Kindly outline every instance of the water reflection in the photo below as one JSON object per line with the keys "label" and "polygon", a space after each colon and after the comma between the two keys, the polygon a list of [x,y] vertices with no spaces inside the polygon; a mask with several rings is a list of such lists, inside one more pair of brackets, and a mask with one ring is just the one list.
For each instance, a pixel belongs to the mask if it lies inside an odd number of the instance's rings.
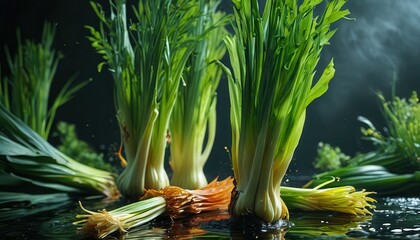
{"label": "water reflection", "polygon": [[287,239],[304,238],[313,239],[318,237],[341,238],[345,238],[347,232],[353,229],[360,229],[359,224],[371,219],[370,217],[356,217],[345,215],[327,215],[324,213],[295,213],[289,224],[280,230],[257,230],[250,228],[237,229],[239,228],[232,229],[230,215],[226,212],[210,212],[184,219],[180,219],[172,221],[167,218],[162,218],[147,225],[134,229],[123,235],[114,235],[107,238],[108,240],[113,239],[173,239],[191,239],[195,238],[200,239]]}
{"label": "water reflection", "polygon": [[407,197],[401,198],[397,197],[380,199],[380,203],[374,213],[373,219],[360,226],[371,237],[382,239],[386,238],[401,239],[420,239],[420,198]]}
{"label": "water reflection", "polygon": [[[212,212],[173,221],[168,217],[163,216],[146,225],[132,229],[124,235],[114,234],[106,239],[236,239],[358,239],[362,238],[385,239],[409,238],[414,239],[420,239],[420,198],[383,198],[378,200],[377,209],[372,217],[360,217],[338,214],[331,214],[307,212],[292,212],[290,222],[285,228],[275,231],[256,230],[251,228],[240,229],[232,229],[230,217],[227,212]],[[68,201],[64,201],[57,205],[50,204],[50,208],[46,208],[42,211],[29,216],[23,217],[24,213],[32,214],[32,208],[18,208],[19,213],[16,218],[0,222],[1,233],[0,238],[9,239],[83,239],[84,237],[77,232],[77,227],[72,224],[76,215],[81,212],[76,198]],[[124,200],[108,202],[101,199],[82,199],[84,205],[90,209],[113,209],[128,203]]]}
{"label": "water reflection", "polygon": [[344,238],[349,231],[360,230],[360,224],[372,219],[372,216],[357,216],[341,214],[310,213],[306,212],[301,212],[297,213],[294,213],[291,220],[293,223],[293,225],[287,233],[286,238],[291,238],[297,237],[302,238],[306,237],[307,238],[313,239],[316,237],[323,238],[327,237],[336,239],[337,238]]}

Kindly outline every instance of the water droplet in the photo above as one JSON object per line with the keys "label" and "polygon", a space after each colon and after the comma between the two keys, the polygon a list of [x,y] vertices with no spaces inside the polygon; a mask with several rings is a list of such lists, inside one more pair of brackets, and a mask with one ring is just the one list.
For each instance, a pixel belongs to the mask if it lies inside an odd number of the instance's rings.
{"label": "water droplet", "polygon": [[357,229],[349,231],[346,235],[350,237],[357,237],[368,236],[369,234],[369,232],[363,230]]}

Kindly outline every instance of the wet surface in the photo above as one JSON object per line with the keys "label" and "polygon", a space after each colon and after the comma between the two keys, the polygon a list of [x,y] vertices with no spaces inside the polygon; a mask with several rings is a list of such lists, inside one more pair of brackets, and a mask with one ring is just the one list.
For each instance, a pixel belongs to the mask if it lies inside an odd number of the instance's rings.
{"label": "wet surface", "polygon": [[[340,214],[333,214],[314,212],[291,212],[291,218],[289,223],[279,230],[256,230],[249,227],[243,228],[232,228],[231,220],[227,212],[212,212],[189,218],[173,221],[165,217],[161,217],[143,226],[132,229],[124,235],[114,234],[106,239],[187,239],[191,238],[204,239],[420,239],[420,198],[399,197],[391,198],[378,198],[377,208],[372,216],[359,217]],[[0,216],[8,216],[8,220],[0,222],[1,239],[89,239],[79,234],[76,227],[72,222],[76,220],[75,215],[82,213],[76,199],[70,199],[46,206],[22,206],[10,207],[2,206]],[[98,198],[81,199],[85,207],[89,209],[114,209],[124,204],[124,200],[111,202]],[[34,208],[40,210],[34,212]]]}

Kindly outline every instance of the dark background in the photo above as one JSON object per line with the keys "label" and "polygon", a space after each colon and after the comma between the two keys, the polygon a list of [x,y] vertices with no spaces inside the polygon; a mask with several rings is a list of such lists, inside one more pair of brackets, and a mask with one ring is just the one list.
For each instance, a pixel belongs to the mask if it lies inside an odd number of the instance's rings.
{"label": "dark background", "polygon": [[[360,124],[357,120],[357,116],[361,115],[370,119],[379,129],[384,126],[375,92],[380,91],[390,97],[393,74],[397,76],[397,96],[408,97],[413,90],[420,91],[420,0],[350,0],[347,5],[355,21],[342,21],[338,23],[339,30],[331,42],[331,46],[325,47],[319,67],[320,73],[332,56],[335,60],[336,74],[327,93],[309,106],[305,128],[298,148],[289,170],[292,175],[307,174],[313,173],[312,162],[316,154],[317,145],[319,141],[327,142],[340,147],[345,153],[353,155],[357,152],[369,150],[369,144],[360,140]],[[21,29],[22,37],[39,41],[44,21],[48,20],[56,25],[55,47],[66,56],[61,60],[53,87],[53,95],[73,73],[78,73],[77,81],[90,80],[90,84],[78,93],[73,100],[60,109],[56,119],[76,123],[79,136],[90,143],[99,151],[103,151],[111,158],[119,143],[119,134],[114,112],[112,77],[107,71],[97,72],[97,65],[101,60],[91,47],[86,37],[89,33],[83,26],[88,25],[97,26],[98,21],[87,0],[2,0],[0,4],[0,53],[1,75],[9,73],[5,61],[3,46],[7,45],[13,54],[16,48],[16,27]],[[222,79],[218,93],[218,126],[216,140],[212,154],[206,166],[208,178],[231,175],[230,161],[223,146],[230,146],[229,103],[226,80]],[[231,1],[224,0],[221,8],[231,13]],[[108,1],[99,1],[105,6]],[[50,139],[53,143],[58,140]]]}

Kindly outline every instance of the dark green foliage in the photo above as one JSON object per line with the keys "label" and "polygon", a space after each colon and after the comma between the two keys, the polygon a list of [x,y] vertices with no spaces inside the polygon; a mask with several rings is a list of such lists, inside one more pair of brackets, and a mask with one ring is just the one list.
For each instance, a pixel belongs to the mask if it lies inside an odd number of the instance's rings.
{"label": "dark green foliage", "polygon": [[63,122],[59,122],[57,125],[57,132],[53,133],[60,138],[61,144],[56,148],[60,151],[65,154],[82,163],[95,168],[107,171],[112,172],[113,170],[112,166],[104,160],[104,156],[102,153],[98,153],[86,142],[78,138],[74,124]]}
{"label": "dark green foliage", "polygon": [[[408,193],[417,194],[420,187],[420,104],[415,90],[409,99],[400,98],[395,96],[392,101],[388,102],[381,94],[377,94],[383,108],[381,108],[386,122],[385,134],[381,133],[375,127],[367,118],[359,117],[359,121],[364,122],[368,128],[361,128],[365,139],[373,143],[375,148],[372,152],[358,154],[354,157],[341,162],[343,167],[337,170],[331,167],[336,167],[336,162],[331,162],[328,166],[334,171],[329,171],[316,175],[312,181],[306,185],[313,187],[332,177],[337,177],[341,180],[330,185],[337,186],[350,185],[360,188],[365,188],[370,191],[376,191],[381,195]],[[327,151],[319,151],[317,159],[326,159]],[[335,148],[335,153],[341,152],[339,148]]]}
{"label": "dark green foliage", "polygon": [[51,24],[45,23],[40,43],[36,43],[30,40],[22,42],[19,30],[17,34],[18,48],[16,53],[13,57],[6,46],[6,51],[7,61],[9,65],[10,72],[10,76],[0,79],[0,102],[10,111],[45,139],[49,137],[50,130],[54,120],[57,109],[71,99],[73,94],[83,87],[87,82],[82,83],[71,87],[72,79],[67,80],[55,99],[50,99],[50,91],[60,59],[63,56],[53,48],[53,44],[55,33],[55,27]]}

